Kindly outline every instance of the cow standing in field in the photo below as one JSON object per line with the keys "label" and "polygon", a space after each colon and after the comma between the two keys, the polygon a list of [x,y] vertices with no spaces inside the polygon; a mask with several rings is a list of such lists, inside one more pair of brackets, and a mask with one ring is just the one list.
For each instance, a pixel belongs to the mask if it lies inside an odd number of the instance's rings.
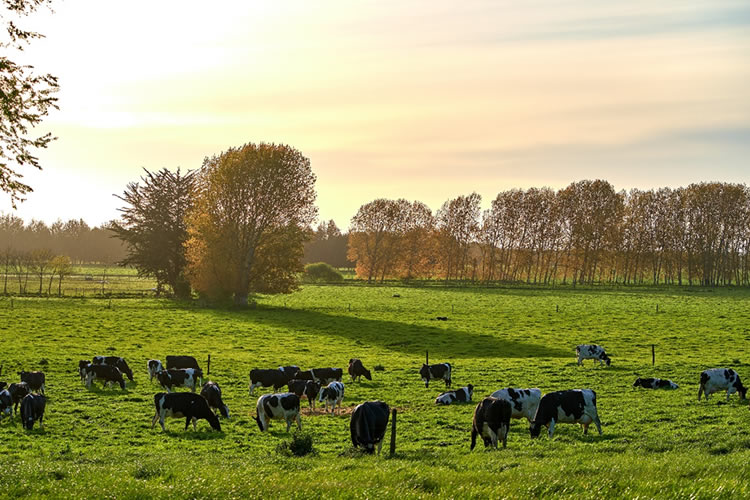
{"label": "cow standing in field", "polygon": [[81,381],[84,382],[85,380],[86,374],[85,369],[91,364],[91,360],[80,360],[78,364],[78,369]]}
{"label": "cow standing in field", "polygon": [[257,416],[253,417],[262,432],[268,430],[271,419],[285,420],[287,424],[287,432],[289,432],[292,422],[296,420],[298,429],[302,429],[300,414],[300,401],[298,396],[293,393],[278,393],[263,395],[258,399],[256,408]]}
{"label": "cow standing in field", "polygon": [[610,366],[611,360],[602,347],[598,345],[576,345],[577,363],[580,367],[584,359],[593,359],[594,362],[599,361],[601,367],[601,365],[606,362],[606,366]]}
{"label": "cow standing in field", "polygon": [[556,423],[578,423],[582,425],[585,434],[587,434],[589,424],[594,423],[600,435],[602,434],[601,426],[596,407],[596,394],[593,390],[583,389],[581,390],[570,390],[558,391],[546,394],[542,397],[535,417],[530,426],[530,434],[532,438],[538,437],[543,426],[548,426],[548,436],[552,437]]}
{"label": "cow standing in field", "polygon": [[351,440],[354,447],[361,447],[368,453],[373,453],[376,445],[378,455],[380,454],[383,440],[387,427],[390,413],[390,409],[388,405],[381,401],[369,401],[361,404],[357,405],[351,415],[350,422],[350,430]]}
{"label": "cow standing in field", "polygon": [[209,380],[202,387],[200,395],[205,398],[208,403],[210,408],[214,409],[218,409],[223,417],[229,419],[229,413],[228,406],[223,402],[221,390],[218,384]]}
{"label": "cow standing in field", "polygon": [[29,388],[33,392],[40,392],[43,396],[45,393],[45,380],[46,378],[44,372],[39,371],[30,372],[22,371],[18,373],[20,377],[21,381],[27,383]]}
{"label": "cow standing in field", "polygon": [[325,412],[328,413],[328,406],[331,405],[331,416],[335,414],[336,407],[338,404],[340,414],[341,410],[341,405],[344,395],[344,390],[345,388],[343,383],[337,381],[333,381],[325,387],[321,388],[319,394],[319,402],[325,402]]}
{"label": "cow standing in field", "polygon": [[193,393],[196,391],[196,387],[200,378],[202,378],[202,371],[199,369],[190,369],[170,369],[161,371],[157,374],[157,378],[160,384],[167,392],[172,393],[174,387],[185,387],[190,388]]}
{"label": "cow standing in field", "polygon": [[133,373],[129,366],[124,358],[116,356],[94,356],[92,359],[92,365],[104,365],[113,366],[119,369],[122,373],[126,375],[129,381],[133,381]]}
{"label": "cow standing in field", "polygon": [[435,404],[444,405],[448,405],[454,402],[470,402],[473,394],[473,385],[469,384],[468,386],[452,391],[442,392],[435,400]]}
{"label": "cow standing in field", "polygon": [[315,400],[318,395],[321,388],[320,383],[310,380],[291,379],[287,384],[289,392],[295,393],[299,397],[306,396],[308,400],[311,409],[315,410]]}
{"label": "cow standing in field", "polygon": [[706,401],[712,393],[724,390],[726,390],[726,398],[729,402],[729,396],[735,392],[739,393],[741,401],[746,399],[747,388],[743,385],[737,372],[732,369],[719,368],[717,369],[711,369],[703,371],[700,376],[700,383],[698,397],[699,402],[702,394],[705,394]]}
{"label": "cow standing in field", "polygon": [[318,382],[323,386],[327,385],[334,381],[341,382],[343,375],[343,369],[339,368],[315,368],[309,370],[301,371],[301,370],[296,373],[293,378],[304,380],[312,380]]}
{"label": "cow standing in field", "polygon": [[14,406],[14,413],[18,413],[18,407],[20,403],[25,397],[27,395],[31,393],[31,391],[27,383],[23,382],[13,383],[7,389],[12,399]]}
{"label": "cow standing in field", "polygon": [[4,415],[12,417],[13,411],[13,401],[11,395],[7,389],[3,389],[0,393],[0,419]]}
{"label": "cow standing in field", "polygon": [[[249,377],[250,381],[249,386],[249,394],[252,396],[256,387],[272,387],[277,390],[287,384],[293,377],[290,370],[280,368],[278,369],[254,369],[250,371]],[[293,373],[296,373],[300,370],[298,370]]]}
{"label": "cow standing in field", "polygon": [[504,449],[507,445],[507,435],[509,430],[512,411],[510,403],[506,400],[489,397],[483,399],[477,406],[474,412],[471,436],[471,443],[470,450],[473,450],[476,444],[476,438],[479,434],[483,440],[486,448],[490,446],[496,450],[498,446],[498,441],[502,440]]}
{"label": "cow standing in field", "polygon": [[443,379],[445,382],[446,387],[451,387],[451,382],[452,368],[450,363],[442,363],[433,365],[423,364],[420,370],[420,375],[425,384],[426,389],[429,385],[429,380]]}
{"label": "cow standing in field", "polygon": [[515,419],[526,418],[530,424],[534,418],[542,396],[541,390],[537,388],[527,389],[504,388],[494,392],[489,396],[507,401],[511,406],[512,413],[510,417]]}
{"label": "cow standing in field", "polygon": [[155,378],[159,372],[165,370],[160,360],[152,359],[147,361],[147,367],[150,378],[150,381],[152,384],[154,376]]}
{"label": "cow standing in field", "polygon": [[221,432],[221,426],[218,418],[210,408],[208,403],[204,397],[193,393],[158,393],[154,396],[155,414],[152,420],[152,430],[158,420],[164,432],[165,426],[164,422],[166,417],[181,418],[185,417],[185,430],[187,430],[189,424],[192,420],[194,431],[197,430],[196,423],[198,419],[206,419],[214,430]]}
{"label": "cow standing in field", "polygon": [[43,420],[46,403],[46,398],[44,395],[32,394],[28,394],[23,399],[21,403],[21,418],[23,427],[28,430],[33,430],[34,422],[38,420],[41,429],[43,429]]}
{"label": "cow standing in field", "polygon": [[357,358],[353,358],[349,360],[348,372],[352,380],[352,382],[359,381],[363,375],[367,380],[372,380],[371,371],[365,368],[361,360]]}
{"label": "cow standing in field", "polygon": [[633,387],[641,387],[651,389],[678,389],[678,385],[670,380],[655,378],[642,378],[638,377],[633,384]]}
{"label": "cow standing in field", "polygon": [[86,377],[85,384],[88,389],[90,389],[93,381],[95,379],[102,381],[102,388],[109,386],[111,386],[116,383],[120,386],[122,390],[125,390],[125,383],[121,371],[115,366],[104,364],[91,364],[85,368]]}
{"label": "cow standing in field", "polygon": [[197,360],[192,356],[186,356],[182,355],[178,356],[174,356],[168,355],[166,358],[166,369],[200,369]]}

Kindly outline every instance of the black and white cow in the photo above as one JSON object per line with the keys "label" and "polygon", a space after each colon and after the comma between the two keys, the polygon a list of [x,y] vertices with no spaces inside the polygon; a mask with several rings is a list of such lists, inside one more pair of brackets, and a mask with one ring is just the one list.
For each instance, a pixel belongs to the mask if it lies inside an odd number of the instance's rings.
{"label": "black and white cow", "polygon": [[147,367],[150,378],[150,382],[153,382],[153,378],[156,377],[159,372],[165,370],[160,360],[152,359],[147,361]]}
{"label": "black and white cow", "polygon": [[94,379],[102,381],[102,387],[111,386],[116,383],[120,386],[122,390],[125,390],[125,382],[123,378],[122,373],[116,366],[105,364],[91,364],[85,368],[86,377],[85,382],[86,387],[90,389]]}
{"label": "black and white cow", "polygon": [[229,413],[228,406],[223,402],[221,390],[218,384],[212,381],[208,381],[202,386],[200,395],[204,397],[208,403],[210,408],[218,409],[223,417],[229,419]]}
{"label": "black and white cow", "polygon": [[601,423],[598,416],[596,404],[596,393],[589,389],[577,389],[552,392],[546,394],[542,397],[536,414],[533,421],[530,425],[530,434],[532,438],[538,437],[543,426],[547,426],[549,438],[553,436],[554,428],[556,423],[578,423],[582,425],[585,434],[587,434],[589,425],[593,422],[601,436]]}
{"label": "black and white cow", "polygon": [[28,384],[30,390],[40,392],[43,396],[45,392],[45,374],[40,371],[29,372],[25,371],[22,371],[18,373],[22,382],[24,382]]}
{"label": "black and white cow", "polygon": [[3,415],[12,417],[13,411],[13,399],[8,390],[4,388],[0,393],[0,419]]}
{"label": "black and white cow", "polygon": [[730,394],[737,392],[742,400],[746,399],[747,388],[744,387],[737,372],[732,369],[718,368],[703,371],[700,376],[700,384],[698,396],[698,401],[704,393],[706,401],[712,393],[724,390],[726,390],[726,397],[728,402]]}
{"label": "black and white cow", "polygon": [[369,401],[361,404],[357,405],[351,415],[350,422],[350,430],[351,440],[354,447],[361,447],[368,453],[373,453],[376,445],[378,455],[380,454],[382,443],[388,424],[390,412],[390,408],[385,402],[379,401]]}
{"label": "black and white cow", "polygon": [[329,384],[334,381],[341,382],[343,375],[343,369],[339,368],[316,368],[303,371],[298,371],[294,376],[295,379],[312,380],[318,382],[324,386]]}
{"label": "black and white cow", "polygon": [[191,392],[195,392],[200,378],[202,378],[202,371],[199,369],[187,368],[189,369],[171,369],[163,370],[157,374],[157,379],[162,387],[169,393],[173,392],[173,387],[186,387],[191,389]]}
{"label": "black and white cow", "polygon": [[498,441],[502,440],[503,448],[507,447],[507,435],[509,430],[512,411],[511,404],[506,400],[490,397],[483,399],[477,406],[474,412],[471,436],[471,443],[470,450],[473,450],[476,444],[476,438],[478,435],[484,440],[485,448],[490,447],[497,449],[498,445]]}
{"label": "black and white cow", "polygon": [[85,368],[91,364],[91,360],[80,360],[78,365],[78,369],[81,381],[84,382],[85,380],[86,375]]}
{"label": "black and white cow", "polygon": [[28,394],[23,399],[21,403],[21,418],[23,427],[28,430],[32,430],[35,421],[39,421],[40,428],[43,428],[43,420],[46,403],[46,398],[44,395],[32,394]]}
{"label": "black and white cow", "polygon": [[116,356],[94,356],[92,359],[92,364],[97,365],[107,365],[117,367],[121,372],[127,376],[128,380],[133,381],[133,373],[129,366],[124,358]]}
{"label": "black and white cow", "polygon": [[11,396],[14,406],[14,412],[17,413],[18,411],[18,406],[25,396],[31,393],[31,391],[27,383],[23,382],[13,383],[7,388],[7,390]]}
{"label": "black and white cow", "polygon": [[348,372],[351,377],[352,382],[358,381],[363,376],[368,380],[372,380],[371,371],[365,368],[361,360],[357,358],[353,358],[349,360]]}
{"label": "black and white cow", "polygon": [[655,378],[642,378],[638,377],[633,384],[633,387],[641,387],[651,389],[678,389],[678,385],[670,380]]}
{"label": "black and white cow", "polygon": [[200,419],[206,419],[214,430],[221,432],[221,426],[218,418],[210,408],[208,403],[204,397],[193,393],[158,393],[154,395],[155,414],[152,420],[152,430],[158,420],[164,432],[165,426],[164,422],[166,417],[181,418],[185,417],[185,430],[187,430],[189,424],[192,420],[194,430],[197,430],[196,422]]}
{"label": "black and white cow", "polygon": [[423,364],[420,370],[420,375],[427,388],[430,380],[443,379],[447,388],[451,386],[451,378],[452,368],[449,362],[431,365]]}
{"label": "black and white cow", "polygon": [[318,382],[311,380],[292,379],[287,384],[289,392],[295,393],[299,397],[306,396],[310,406],[314,411],[315,408],[315,400],[319,393],[321,386]]}
{"label": "black and white cow", "polygon": [[578,366],[582,365],[582,361],[586,359],[593,359],[595,363],[598,359],[601,365],[606,362],[606,366],[610,366],[611,360],[602,347],[598,345],[591,345],[585,344],[576,346],[577,362]]}
{"label": "black and white cow", "polygon": [[340,415],[341,409],[341,405],[344,395],[344,385],[342,382],[334,381],[329,383],[326,387],[321,388],[319,394],[319,402],[325,402],[325,412],[328,413],[328,406],[331,405],[331,415],[335,414],[336,405],[338,405]]}
{"label": "black and white cow", "polygon": [[[254,369],[250,371],[249,377],[250,381],[249,386],[249,394],[252,396],[256,387],[272,387],[277,390],[287,384],[294,376],[290,374],[291,370],[280,369]],[[298,373],[297,369],[294,373]]]}
{"label": "black and white cow", "polygon": [[257,416],[253,417],[262,432],[268,430],[271,419],[285,420],[287,424],[287,432],[289,432],[292,422],[296,420],[298,429],[302,429],[300,414],[300,399],[295,393],[276,393],[261,396],[258,400],[256,408]]}
{"label": "black and white cow", "polygon": [[168,355],[166,358],[166,369],[190,369],[188,368],[196,369],[200,369],[197,360],[192,356],[172,356]]}
{"label": "black and white cow", "polygon": [[542,392],[539,388],[525,389],[505,388],[494,392],[490,396],[495,398],[504,400],[510,403],[512,411],[511,418],[517,419],[526,418],[530,424],[534,418],[542,396]]}
{"label": "black and white cow", "polygon": [[443,392],[435,400],[435,404],[444,405],[448,405],[454,402],[470,402],[473,394],[473,384],[467,386],[456,390]]}

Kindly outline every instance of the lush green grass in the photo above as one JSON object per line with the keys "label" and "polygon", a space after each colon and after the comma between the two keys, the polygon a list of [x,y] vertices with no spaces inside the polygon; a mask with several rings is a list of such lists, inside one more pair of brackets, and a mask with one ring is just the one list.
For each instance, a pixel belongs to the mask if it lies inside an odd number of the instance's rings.
{"label": "lush green grass", "polygon": [[[52,299],[21,298],[0,300],[0,339],[3,343],[4,380],[12,381],[19,368],[47,371],[49,400],[45,430],[23,431],[18,420],[0,422],[3,451],[0,455],[0,496],[67,497],[314,497],[327,496],[376,497],[440,495],[450,497],[528,497],[533,496],[750,498],[750,414],[747,403],[715,393],[709,402],[697,402],[698,374],[705,368],[731,366],[750,381],[750,293],[742,290],[693,291],[657,290],[600,291],[504,289],[437,289],[335,286],[307,286],[293,295],[261,298],[257,310],[204,309],[194,304],[147,299]],[[347,416],[303,415],[303,425],[314,437],[317,455],[303,458],[287,457],[275,450],[288,437],[283,423],[273,422],[270,432],[261,434],[252,418],[256,399],[247,397],[247,373],[252,368],[294,363],[304,367],[345,365],[355,355],[369,367],[382,363],[372,382],[346,383],[345,407],[380,398],[398,409],[398,450],[395,458],[359,456],[350,452]],[[538,387],[545,391],[584,387],[596,390],[605,435],[583,435],[579,426],[557,425],[554,439],[530,440],[526,422],[513,422],[507,449],[494,453],[468,449],[473,404],[437,408],[432,401],[443,388],[438,385],[425,389],[417,374],[427,348],[432,362],[450,361],[454,366],[454,388],[473,382],[476,400],[503,386]],[[182,431],[183,421],[169,420],[167,434],[150,427],[156,385],[149,384],[145,360],[173,353],[212,358],[211,377],[222,385],[233,419],[222,422],[223,433],[215,433],[201,420],[198,432]],[[137,375],[126,391],[83,388],[76,370],[78,359],[109,353],[125,356]],[[576,367],[574,349],[577,343],[600,343],[614,359],[611,368]],[[680,383],[678,391],[635,390],[631,386],[636,376],[660,376]],[[656,367],[651,366],[651,343],[656,345]],[[434,316],[449,316],[448,322],[435,321]]]}

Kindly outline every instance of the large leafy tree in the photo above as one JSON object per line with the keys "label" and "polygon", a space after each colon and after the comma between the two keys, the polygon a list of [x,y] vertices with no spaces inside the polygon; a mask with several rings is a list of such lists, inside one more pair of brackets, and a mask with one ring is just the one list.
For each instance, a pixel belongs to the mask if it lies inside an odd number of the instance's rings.
{"label": "large leafy tree", "polygon": [[295,149],[285,145],[248,143],[238,148],[232,148],[216,156],[206,158],[197,178],[194,205],[188,217],[188,229],[190,237],[187,243],[190,281],[196,290],[212,298],[227,298],[231,295],[237,305],[247,305],[251,293],[281,293],[291,291],[296,285],[296,273],[301,271],[304,242],[310,237],[309,225],[316,219],[314,176],[311,170],[309,160]]}
{"label": "large leafy tree", "polygon": [[122,214],[121,220],[111,222],[110,228],[127,246],[128,252],[127,257],[120,262],[121,265],[133,265],[141,275],[156,277],[159,292],[165,284],[171,287],[176,296],[184,297],[190,295],[190,285],[185,275],[186,261],[185,243],[188,237],[185,217],[192,204],[192,193],[196,172],[181,174],[179,169],[175,172],[164,169],[154,173],[144,169],[146,173],[141,178],[142,183],[135,182],[128,185],[122,196],[117,196],[128,205],[119,209]]}

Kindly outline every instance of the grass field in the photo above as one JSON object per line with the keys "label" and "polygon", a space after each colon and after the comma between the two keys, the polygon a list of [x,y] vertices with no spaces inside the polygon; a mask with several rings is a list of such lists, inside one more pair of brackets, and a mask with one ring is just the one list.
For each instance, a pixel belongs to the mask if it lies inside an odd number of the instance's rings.
{"label": "grass field", "polygon": [[[436,289],[341,286],[307,286],[293,295],[262,297],[256,310],[207,309],[194,304],[152,299],[82,299],[22,298],[0,299],[3,380],[13,381],[19,368],[46,371],[48,402],[45,430],[24,431],[17,419],[0,421],[0,496],[101,498],[286,497],[532,497],[750,498],[750,410],[735,394],[727,404],[722,393],[696,402],[699,372],[710,367],[733,367],[750,382],[750,290],[643,290],[601,291],[505,289]],[[351,357],[360,357],[368,368],[381,363],[384,372],[373,372],[374,381],[352,384],[346,376],[346,410],[365,400],[381,399],[398,409],[398,448],[395,457],[360,456],[350,451],[347,416],[303,415],[304,430],[312,434],[317,454],[300,458],[283,456],[276,447],[290,438],[281,422],[273,422],[270,432],[261,434],[253,420],[256,398],[247,397],[248,370],[294,363],[304,367],[345,366]],[[604,433],[584,436],[579,426],[557,425],[554,438],[530,439],[526,422],[513,421],[506,450],[468,452],[473,405],[484,395],[506,386],[542,388],[543,392],[572,388],[595,389]],[[197,432],[181,430],[185,421],[168,420],[168,433],[150,427],[156,385],[150,385],[145,367],[147,358],[163,359],[167,354],[211,355],[211,378],[222,386],[232,417],[217,434],[202,420]],[[126,357],[137,378],[126,389],[86,390],[78,379],[77,360],[98,354],[116,354]],[[454,387],[475,384],[475,403],[437,408],[432,401],[443,389],[438,383],[426,390],[417,373],[428,348],[431,362],[452,362]],[[581,342],[605,345],[613,360],[611,368],[576,367],[574,347]],[[677,391],[649,391],[630,387],[636,376],[660,376],[681,384]],[[656,367],[651,367],[651,344],[656,350]],[[434,321],[435,316],[449,316],[449,322]]]}

